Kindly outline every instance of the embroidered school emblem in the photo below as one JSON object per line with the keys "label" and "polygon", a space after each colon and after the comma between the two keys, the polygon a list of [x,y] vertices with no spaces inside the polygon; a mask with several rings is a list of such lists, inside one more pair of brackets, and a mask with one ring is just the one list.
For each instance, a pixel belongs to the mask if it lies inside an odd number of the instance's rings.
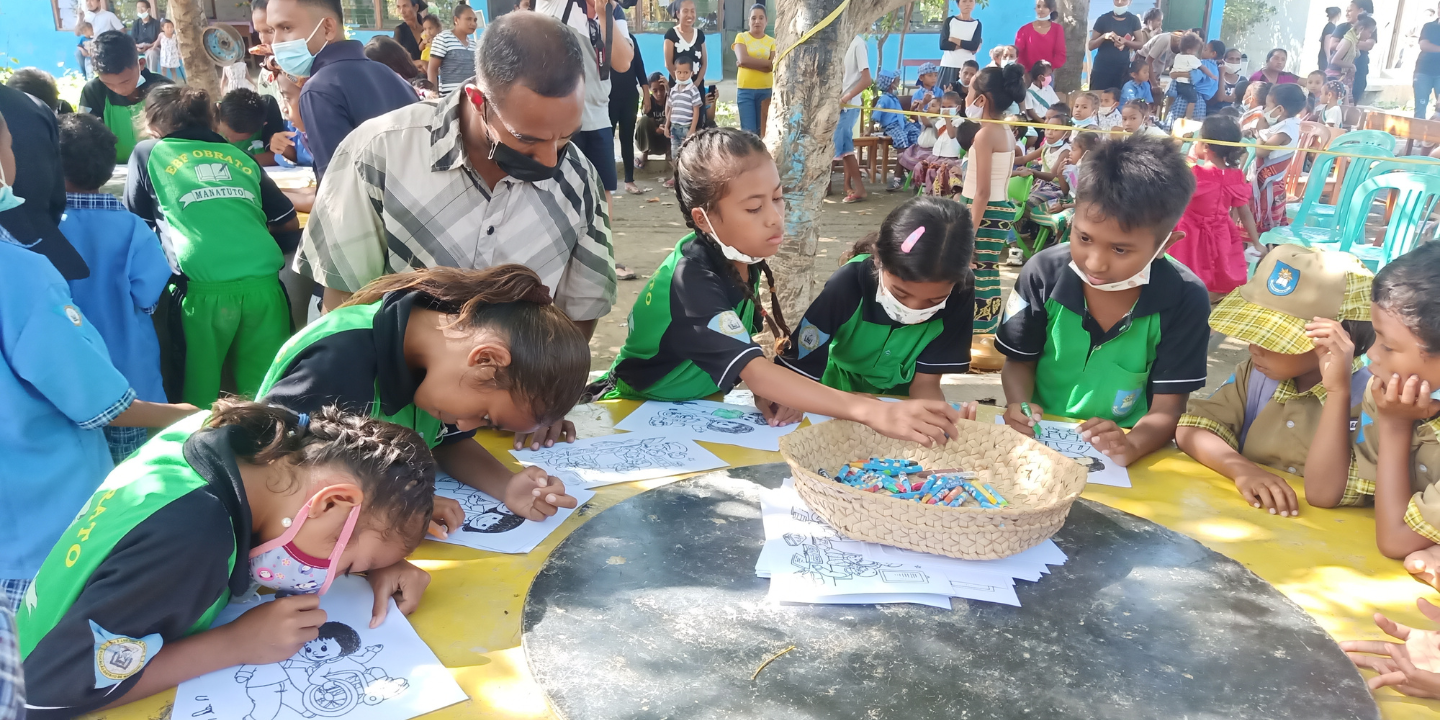
{"label": "embroidered school emblem", "polygon": [[1112,414],[1118,417],[1128,414],[1134,407],[1140,396],[1141,390],[1137,389],[1128,391],[1124,390],[1117,391],[1112,407]]}
{"label": "embroidered school emblem", "polygon": [[197,180],[204,182],[225,181],[231,180],[231,175],[229,167],[223,163],[209,163],[194,166],[194,170]]}
{"label": "embroidered school emblem", "polygon": [[76,307],[70,305],[65,305],[63,309],[66,316],[77,328],[83,324],[83,317]]}
{"label": "embroidered school emblem", "polygon": [[1362,411],[1358,424],[1358,432],[1355,441],[1357,444],[1365,442],[1365,428],[1375,422],[1368,414]]}
{"label": "embroidered school emblem", "polygon": [[95,689],[112,686],[124,681],[141,670],[148,661],[161,649],[163,642],[159,634],[153,634],[137,639],[108,632],[91,619],[89,623],[94,641]]}
{"label": "embroidered school emblem", "polygon": [[1292,293],[1297,288],[1300,275],[1298,270],[1282,262],[1277,262],[1267,282],[1267,288],[1274,296],[1286,296]]}
{"label": "embroidered school emblem", "polygon": [[748,343],[750,338],[745,326],[735,311],[727,310],[718,314],[707,324],[708,328],[723,335]]}
{"label": "embroidered school emblem", "polygon": [[798,354],[803,360],[809,353],[824,345],[831,336],[821,331],[807,320],[803,320],[797,335]]}
{"label": "embroidered school emblem", "polygon": [[1003,323],[1027,309],[1030,305],[1019,293],[1012,291],[1005,306],[1001,321]]}

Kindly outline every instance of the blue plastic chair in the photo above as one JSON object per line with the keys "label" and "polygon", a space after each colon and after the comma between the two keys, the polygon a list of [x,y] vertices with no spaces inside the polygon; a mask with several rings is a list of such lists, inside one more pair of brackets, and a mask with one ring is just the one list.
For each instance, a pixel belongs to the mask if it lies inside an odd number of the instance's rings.
{"label": "blue plastic chair", "polygon": [[[1421,230],[1440,196],[1440,175],[1402,172],[1392,172],[1364,181],[1357,190],[1358,203],[1353,203],[1343,218],[1339,250],[1354,255],[1373,271],[1377,271],[1385,265],[1412,249],[1418,242]],[[1396,192],[1395,209],[1385,230],[1383,244],[1379,247],[1363,244],[1367,210],[1380,192]]]}
{"label": "blue plastic chair", "polygon": [[[1395,136],[1378,130],[1360,130],[1347,133],[1336,138],[1328,145],[1327,150],[1352,153],[1374,159],[1348,158],[1343,177],[1337,179],[1339,196],[1343,205],[1344,199],[1352,195],[1361,183],[1370,177],[1370,170],[1376,160],[1394,158]],[[1335,228],[1340,205],[1318,203],[1311,208],[1309,224],[1327,228]],[[1312,182],[1318,179],[1323,188],[1325,177],[1318,177],[1312,173],[1310,177]]]}
{"label": "blue plastic chair", "polygon": [[[1298,244],[1307,246],[1339,243],[1334,230],[1310,223],[1312,210],[1321,204],[1320,199],[1324,192],[1326,181],[1337,159],[1335,155],[1317,154],[1311,168],[1310,175],[1311,180],[1306,184],[1305,193],[1299,203],[1290,204],[1294,207],[1293,213],[1287,206],[1287,213],[1291,220],[1290,225],[1271,229],[1262,234],[1261,243],[1266,245],[1285,244]],[[1341,196],[1342,208],[1351,196]]]}

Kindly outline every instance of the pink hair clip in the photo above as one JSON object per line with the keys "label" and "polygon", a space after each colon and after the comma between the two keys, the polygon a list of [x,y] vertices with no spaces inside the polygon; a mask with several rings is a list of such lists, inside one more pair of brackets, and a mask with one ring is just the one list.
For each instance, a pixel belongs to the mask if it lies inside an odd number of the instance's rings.
{"label": "pink hair clip", "polygon": [[915,229],[903,242],[900,249],[904,253],[909,253],[917,242],[925,232],[925,226],[920,226]]}

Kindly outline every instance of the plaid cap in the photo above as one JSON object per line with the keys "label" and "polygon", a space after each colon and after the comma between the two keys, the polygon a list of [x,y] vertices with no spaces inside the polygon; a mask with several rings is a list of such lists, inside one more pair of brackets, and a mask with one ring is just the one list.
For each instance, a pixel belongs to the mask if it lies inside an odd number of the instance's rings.
{"label": "plaid cap", "polygon": [[938,73],[939,70],[936,64],[927,61],[920,66],[917,75],[923,75],[931,73]]}
{"label": "plaid cap", "polygon": [[1325,251],[1288,244],[1275,247],[1259,263],[1253,276],[1245,285],[1229,294],[1216,305],[1210,316],[1210,328],[1227,336],[1282,354],[1301,354],[1314,349],[1314,343],[1305,335],[1305,324],[1317,316],[1341,320],[1370,320],[1370,303],[1373,274],[1355,257],[1346,253]]}
{"label": "plaid cap", "polygon": [[899,74],[893,70],[882,70],[877,74],[876,85],[882,90],[887,90],[899,79]]}

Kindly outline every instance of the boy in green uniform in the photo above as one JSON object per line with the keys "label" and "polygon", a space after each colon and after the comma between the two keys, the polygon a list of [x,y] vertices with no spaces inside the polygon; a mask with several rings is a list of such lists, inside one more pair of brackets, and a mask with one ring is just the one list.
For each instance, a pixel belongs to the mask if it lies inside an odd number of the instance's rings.
{"label": "boy in green uniform", "polygon": [[290,334],[290,309],[278,279],[284,252],[298,242],[298,222],[291,203],[252,158],[214,133],[210,99],[202,89],[169,86],[151,93],[146,113],[151,130],[161,139],[140,142],[130,160],[125,200],[128,210],[157,225],[167,255],[188,281],[182,302],[185,339],[185,375],[183,395],[192,405],[207,406],[219,396],[222,368],[228,363],[233,370],[237,393],[253,396],[276,354]]}
{"label": "boy in green uniform", "polygon": [[273,135],[284,130],[284,120],[276,98],[244,88],[238,88],[225,94],[217,106],[217,131],[228,141],[248,154],[261,166],[273,166],[277,164],[269,143]]}
{"label": "boy in green uniform", "polygon": [[1008,357],[1002,375],[1007,402],[1005,421],[1027,435],[1043,412],[1086,420],[1080,427],[1082,437],[1121,465],[1128,465],[1171,441],[1189,394],[1206,383],[1209,298],[1204,285],[1188,270],[1161,255],[1184,235],[1173,230],[1194,190],[1194,180],[1179,151],[1167,140],[1135,136],[1105,142],[1087,155],[1080,174],[1070,243],[1041,251],[1026,264],[1005,309],[995,345]]}
{"label": "boy in green uniform", "polygon": [[78,111],[89,113],[101,119],[117,137],[116,163],[126,163],[138,141],[151,137],[145,117],[145,102],[152,89],[171,84],[169,79],[139,66],[137,45],[130,35],[116,31],[100,33],[93,42],[92,62],[97,75],[82,88]]}

